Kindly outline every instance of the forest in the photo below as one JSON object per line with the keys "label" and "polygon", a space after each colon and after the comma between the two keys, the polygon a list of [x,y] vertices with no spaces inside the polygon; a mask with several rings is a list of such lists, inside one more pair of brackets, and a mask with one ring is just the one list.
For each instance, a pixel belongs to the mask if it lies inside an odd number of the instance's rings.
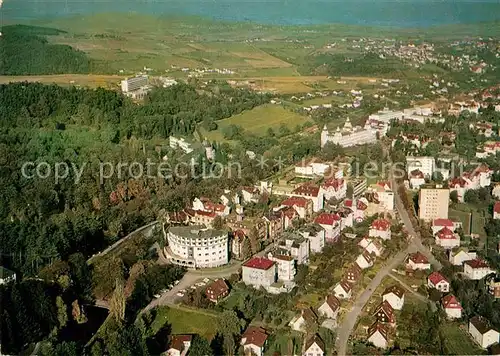
{"label": "forest", "polygon": [[21,25],[2,26],[2,35],[0,39],[0,75],[29,75],[52,74],[77,73],[89,73],[93,71],[104,68],[103,64],[88,58],[85,53],[66,45],[51,44],[44,36],[57,35],[62,32],[55,29]]}

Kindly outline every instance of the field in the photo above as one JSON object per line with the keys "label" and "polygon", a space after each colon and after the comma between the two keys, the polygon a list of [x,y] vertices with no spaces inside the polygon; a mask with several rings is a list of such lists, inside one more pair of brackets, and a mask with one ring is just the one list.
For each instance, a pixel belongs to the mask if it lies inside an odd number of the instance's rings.
{"label": "field", "polygon": [[298,125],[301,125],[311,120],[306,117],[290,111],[278,105],[266,104],[256,108],[217,122],[218,126],[217,130],[209,132],[201,128],[201,134],[209,140],[212,141],[224,141],[223,134],[223,130],[230,125],[239,125],[247,132],[258,135],[266,135],[268,128],[271,128],[276,131],[283,124],[287,127],[292,130]]}
{"label": "field", "polygon": [[119,88],[120,82],[125,76],[111,75],[96,75],[74,74],[64,74],[62,75],[49,75],[27,76],[0,76],[0,84],[6,84],[12,82],[40,82],[44,84],[55,84],[63,86],[78,85],[85,87],[89,87],[93,88],[98,87],[103,87],[111,89]]}
{"label": "field", "polygon": [[[454,208],[449,208],[449,217],[457,219],[463,223],[464,230],[467,235],[470,224],[471,224],[471,233],[479,235],[481,237],[485,237],[486,235],[484,228],[485,223],[483,217],[479,214],[481,213],[471,210],[467,205],[463,204]],[[472,212],[472,224],[471,219],[470,212]]]}
{"label": "field", "polygon": [[484,354],[485,352],[476,346],[469,336],[465,330],[460,329],[459,324],[455,323],[446,323],[441,326],[441,331],[444,337],[444,342],[447,354],[456,355],[475,355]]}
{"label": "field", "polygon": [[206,311],[192,310],[185,308],[179,308],[159,307],[151,328],[155,333],[166,323],[170,324],[172,329],[171,334],[198,334],[207,338],[210,340],[215,336],[216,330],[217,314]]}

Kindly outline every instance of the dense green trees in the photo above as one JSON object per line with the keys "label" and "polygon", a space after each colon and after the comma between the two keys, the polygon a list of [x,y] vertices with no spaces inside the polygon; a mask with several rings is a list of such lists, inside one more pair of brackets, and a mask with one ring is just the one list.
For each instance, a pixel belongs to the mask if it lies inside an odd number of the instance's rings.
{"label": "dense green trees", "polygon": [[92,71],[94,65],[98,65],[95,61],[91,61],[84,53],[66,45],[60,45],[50,44],[44,36],[49,35],[57,35],[63,31],[53,29],[19,25],[5,26],[2,29],[2,39],[0,43],[0,74],[5,75],[24,75],[78,73],[88,73]]}

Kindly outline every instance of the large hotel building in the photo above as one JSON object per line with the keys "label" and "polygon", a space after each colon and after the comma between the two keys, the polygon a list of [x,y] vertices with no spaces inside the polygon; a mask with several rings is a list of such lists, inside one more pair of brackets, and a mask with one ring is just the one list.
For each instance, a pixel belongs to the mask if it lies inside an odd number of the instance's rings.
{"label": "large hotel building", "polygon": [[229,255],[229,241],[227,232],[220,230],[209,229],[204,225],[194,225],[192,226],[182,226],[170,227],[167,233],[167,245],[165,248],[165,253],[167,257],[172,263],[191,268],[200,268],[217,267],[228,263]]}

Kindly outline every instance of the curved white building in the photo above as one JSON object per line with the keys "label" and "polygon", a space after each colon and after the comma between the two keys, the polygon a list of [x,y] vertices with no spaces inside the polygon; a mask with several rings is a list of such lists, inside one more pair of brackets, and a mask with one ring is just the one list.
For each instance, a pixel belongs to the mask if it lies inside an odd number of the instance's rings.
{"label": "curved white building", "polygon": [[195,225],[191,226],[184,226],[170,227],[166,235],[168,245],[165,248],[165,253],[170,262],[190,268],[200,268],[217,267],[228,263],[228,245],[229,241],[227,232],[220,230],[209,229],[204,225]]}

